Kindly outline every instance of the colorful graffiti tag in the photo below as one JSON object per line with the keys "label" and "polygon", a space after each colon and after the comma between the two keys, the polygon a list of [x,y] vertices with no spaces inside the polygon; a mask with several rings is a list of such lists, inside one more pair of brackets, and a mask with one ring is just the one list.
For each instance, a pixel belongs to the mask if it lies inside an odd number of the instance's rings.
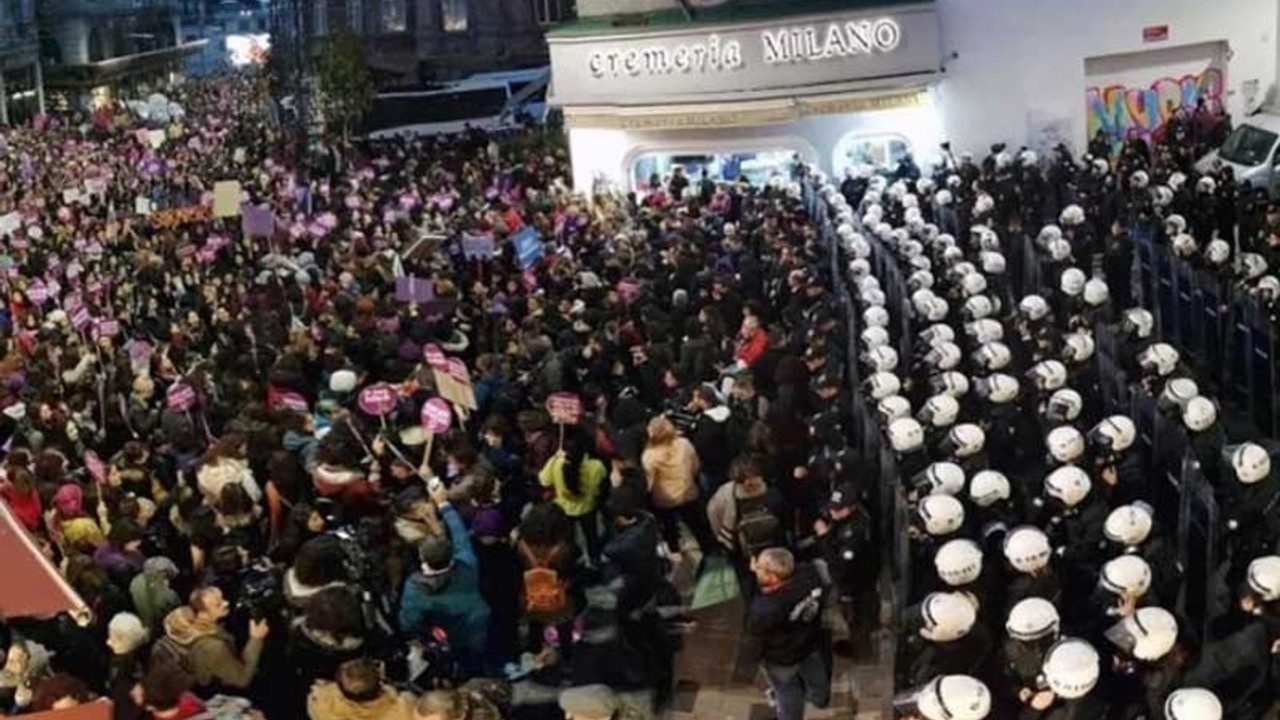
{"label": "colorful graffiti tag", "polygon": [[1088,137],[1093,138],[1100,129],[1114,141],[1136,136],[1148,140],[1163,127],[1174,111],[1180,108],[1193,109],[1202,97],[1211,111],[1222,108],[1225,86],[1222,70],[1210,68],[1197,75],[1188,75],[1181,78],[1163,78],[1155,81],[1148,87],[1133,88],[1117,85],[1104,88],[1093,87],[1086,90]]}

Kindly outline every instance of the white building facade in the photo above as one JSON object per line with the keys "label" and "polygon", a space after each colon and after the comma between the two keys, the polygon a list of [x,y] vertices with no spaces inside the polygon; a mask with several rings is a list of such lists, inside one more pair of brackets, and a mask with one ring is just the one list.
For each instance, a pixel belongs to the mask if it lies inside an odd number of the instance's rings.
{"label": "white building facade", "polygon": [[690,0],[687,13],[673,0],[664,8],[654,0],[580,0],[578,20],[548,33],[553,75],[551,102],[564,110],[577,188],[644,189],[650,175],[663,175],[674,163],[705,167],[729,176],[762,167],[777,168],[795,153],[833,174],[859,164],[893,165],[908,151],[924,166],[935,159],[942,140],[980,155],[995,142],[1043,149],[1063,141],[1078,153],[1099,129],[1113,139],[1156,134],[1172,107],[1194,108],[1199,99],[1238,118],[1262,106],[1275,90],[1280,0],[1221,0],[1215,4],[1182,0],[1071,0],[938,0],[923,2],[848,0],[792,0],[785,2]]}

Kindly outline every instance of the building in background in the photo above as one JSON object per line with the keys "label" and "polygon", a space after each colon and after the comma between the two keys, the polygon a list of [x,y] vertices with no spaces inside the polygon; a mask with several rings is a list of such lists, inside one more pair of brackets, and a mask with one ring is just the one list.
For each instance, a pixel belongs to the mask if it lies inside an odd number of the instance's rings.
{"label": "building in background", "polygon": [[185,59],[201,50],[205,43],[202,39],[183,42],[180,0],[37,0],[40,56],[46,88],[63,106],[86,109],[108,101],[121,91],[131,94],[161,87],[180,76]]}
{"label": "building in background", "polygon": [[44,96],[35,13],[34,0],[14,0],[0,5],[0,124],[5,125],[22,121],[44,109]]}
{"label": "building in background", "polygon": [[181,0],[181,24],[184,42],[194,42],[201,39],[208,41],[200,51],[188,57],[184,67],[190,76],[201,76],[265,64],[270,47],[270,14],[267,0]]}
{"label": "building in background", "polygon": [[348,30],[365,39],[369,52],[369,62],[382,86],[406,86],[460,79],[477,73],[547,65],[548,57],[544,36],[545,30],[572,16],[574,0],[272,0],[271,9],[272,42],[286,65],[303,64],[300,49],[307,46],[314,53],[319,41],[339,29]]}

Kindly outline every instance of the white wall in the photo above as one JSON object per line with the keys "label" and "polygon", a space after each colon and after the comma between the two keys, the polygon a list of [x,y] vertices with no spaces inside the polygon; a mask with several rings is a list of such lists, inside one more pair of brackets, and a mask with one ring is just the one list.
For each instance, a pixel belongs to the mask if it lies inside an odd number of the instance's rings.
{"label": "white wall", "polygon": [[[1087,128],[1085,58],[1226,40],[1230,48],[1225,91],[1227,110],[1239,118],[1245,109],[1242,89],[1255,80],[1259,89],[1255,105],[1268,95],[1276,79],[1278,61],[1275,36],[1278,26],[1278,0],[1122,0],[937,0],[943,39],[945,72],[938,91],[946,131],[956,150],[971,150],[981,156],[992,143],[1004,141],[1015,147],[1029,142],[1040,126],[1056,126],[1078,153],[1083,149]],[[1143,43],[1143,27],[1168,24],[1169,39],[1159,43]]]}

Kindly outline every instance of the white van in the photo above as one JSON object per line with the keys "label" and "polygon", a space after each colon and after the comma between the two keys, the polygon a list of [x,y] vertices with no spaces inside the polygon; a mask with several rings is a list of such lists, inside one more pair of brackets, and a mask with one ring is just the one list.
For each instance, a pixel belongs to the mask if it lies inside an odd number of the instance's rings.
{"label": "white van", "polygon": [[1237,126],[1219,148],[1207,154],[1196,163],[1196,170],[1203,173],[1211,171],[1224,165],[1232,167],[1237,182],[1255,187],[1268,189],[1273,197],[1280,197],[1280,173],[1276,172],[1280,159],[1277,147],[1280,143],[1280,115],[1265,111],[1246,118]]}

